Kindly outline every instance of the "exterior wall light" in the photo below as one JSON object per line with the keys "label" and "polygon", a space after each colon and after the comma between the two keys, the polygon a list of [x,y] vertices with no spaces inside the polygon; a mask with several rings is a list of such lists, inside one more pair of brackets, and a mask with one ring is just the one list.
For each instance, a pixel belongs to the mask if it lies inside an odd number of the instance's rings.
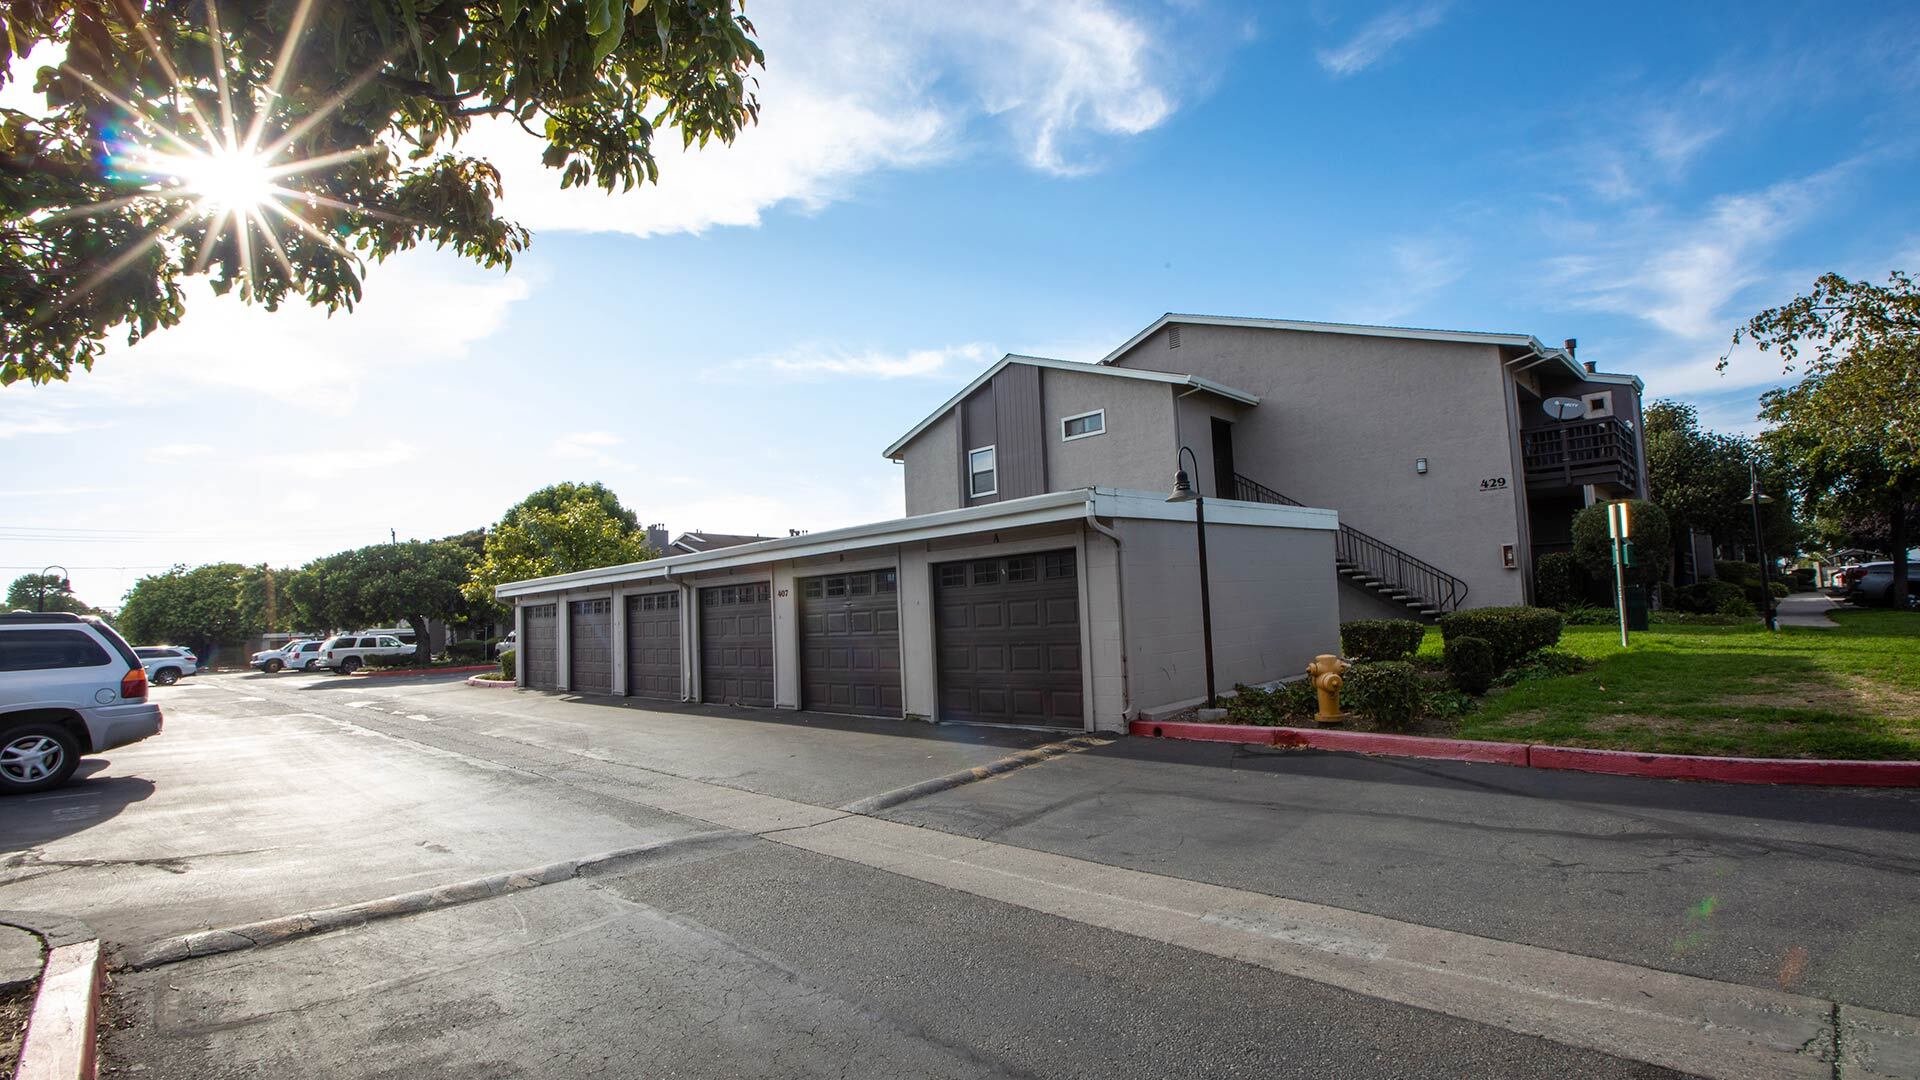
{"label": "exterior wall light", "polygon": [[1414,466],[1417,474],[1424,475],[1429,471],[1429,466],[1428,459],[1424,457],[1420,457],[1415,460]]}

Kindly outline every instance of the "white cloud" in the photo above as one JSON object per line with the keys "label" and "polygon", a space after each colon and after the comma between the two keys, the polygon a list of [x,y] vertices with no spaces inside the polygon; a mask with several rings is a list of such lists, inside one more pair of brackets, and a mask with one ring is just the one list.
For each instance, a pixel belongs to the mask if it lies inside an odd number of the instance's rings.
{"label": "white cloud", "polygon": [[211,445],[196,443],[172,443],[157,446],[148,451],[148,461],[158,464],[173,464],[210,455],[215,451]]}
{"label": "white cloud", "polygon": [[966,154],[977,127],[990,120],[1029,166],[1050,174],[1073,176],[1095,166],[1087,145],[1101,137],[1136,135],[1163,123],[1176,107],[1154,31],[1103,0],[976,5],[925,4],[912,0],[884,0],[865,5],[756,4],[752,16],[770,61],[760,80],[761,117],[732,144],[682,151],[672,132],[660,132],[654,144],[660,163],[660,183],[611,197],[597,188],[559,190],[557,172],[539,165],[538,143],[510,123],[480,124],[461,145],[488,155],[501,169],[507,190],[502,211],[533,228],[624,232],[642,236],[758,224],[764,211],[784,204],[812,211],[847,196],[858,178],[881,171],[925,166]]}
{"label": "white cloud", "polygon": [[1427,3],[1396,7],[1380,14],[1364,25],[1354,37],[1341,46],[1316,53],[1321,66],[1337,78],[1356,74],[1376,64],[1401,43],[1439,24],[1445,14],[1446,3]]}
{"label": "white cloud", "polygon": [[624,439],[615,433],[603,431],[568,432],[555,440],[549,448],[549,455],[557,459],[588,462],[597,466],[608,467],[622,464],[606,451],[623,443]]}
{"label": "white cloud", "polygon": [[98,424],[76,422],[48,416],[0,420],[0,440],[26,436],[46,436],[70,434],[99,426]]}
{"label": "white cloud", "polygon": [[802,379],[836,376],[889,379],[946,375],[958,366],[976,370],[1001,354],[988,346],[977,342],[963,345],[898,352],[879,350],[852,352],[819,345],[804,345],[778,353],[750,359],[730,366],[733,372],[772,373]]}

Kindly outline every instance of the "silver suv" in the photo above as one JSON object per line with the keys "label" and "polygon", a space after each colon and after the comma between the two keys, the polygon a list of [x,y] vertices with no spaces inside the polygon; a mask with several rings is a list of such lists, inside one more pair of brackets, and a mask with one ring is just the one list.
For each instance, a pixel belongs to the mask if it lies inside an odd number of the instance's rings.
{"label": "silver suv", "polygon": [[151,682],[156,685],[166,686],[176,683],[181,677],[197,674],[200,665],[197,656],[188,648],[163,646],[159,647],[135,647],[135,654],[141,660]]}
{"label": "silver suv", "polygon": [[321,648],[321,664],[338,674],[351,674],[363,667],[367,658],[373,656],[388,657],[413,655],[414,647],[404,643],[394,636],[383,634],[361,634],[330,638]]}
{"label": "silver suv", "polygon": [[151,737],[162,729],[161,709],[148,701],[148,678],[140,658],[117,632],[96,618],[70,614],[18,612],[0,615],[0,795],[44,791],[66,783],[77,767],[79,758]]}

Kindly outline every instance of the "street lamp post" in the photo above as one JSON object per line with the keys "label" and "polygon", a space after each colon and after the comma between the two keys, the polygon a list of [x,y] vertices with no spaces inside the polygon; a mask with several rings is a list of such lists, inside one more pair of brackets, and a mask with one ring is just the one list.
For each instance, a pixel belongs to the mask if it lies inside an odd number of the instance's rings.
{"label": "street lamp post", "polygon": [[1750,461],[1750,494],[1742,502],[1751,504],[1756,560],[1759,571],[1765,623],[1770,632],[1778,629],[1774,599],[1771,593],[1767,559],[1760,508],[1762,504],[1770,503],[1774,500],[1762,492],[1757,473],[1757,462]]}
{"label": "street lamp post", "polygon": [[1174,492],[1165,501],[1172,503],[1192,501],[1195,506],[1195,516],[1199,571],[1206,692],[1206,708],[1216,708],[1216,694],[1211,623],[1210,590],[1204,511],[1204,499],[1195,489],[1187,471],[1180,467],[1182,454],[1193,460],[1194,476],[1198,474],[1197,456],[1187,446],[1181,446],[1176,456],[1176,476]]}
{"label": "street lamp post", "polygon": [[45,606],[48,572],[56,569],[61,571],[60,586],[65,591],[71,592],[70,571],[63,566],[51,565],[43,568],[40,578],[36,604],[36,613],[45,613]]}

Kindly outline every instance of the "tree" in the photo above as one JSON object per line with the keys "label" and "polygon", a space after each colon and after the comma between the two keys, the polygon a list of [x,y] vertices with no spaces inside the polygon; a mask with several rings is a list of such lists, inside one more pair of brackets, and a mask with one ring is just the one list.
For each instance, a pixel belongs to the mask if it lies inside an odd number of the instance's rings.
{"label": "tree", "polygon": [[468,580],[469,553],[459,545],[443,541],[410,542],[371,545],[318,559],[299,570],[288,583],[288,591],[306,623],[334,627],[376,625],[399,617],[415,631],[415,664],[426,665],[433,652],[427,619],[449,620],[466,614],[462,587]]}
{"label": "tree", "polygon": [[1872,514],[1886,520],[1894,566],[1893,603],[1900,608],[1907,600],[1907,552],[1913,536],[1908,527],[1920,489],[1920,292],[1907,274],[1895,271],[1884,287],[1830,273],[1819,277],[1809,293],[1755,315],[1733,338],[1752,340],[1763,352],[1778,349],[1786,370],[1803,372],[1798,384],[1763,394],[1761,417],[1776,426],[1762,438],[1790,467],[1793,487],[1815,513],[1831,518]]}
{"label": "tree", "polygon": [[[1751,507],[1741,502],[1750,494],[1750,463],[1766,458],[1762,447],[1749,440],[1700,428],[1696,407],[1673,400],[1658,400],[1645,407],[1643,431],[1650,499],[1667,514],[1676,554],[1684,549],[1690,529],[1711,533],[1720,544],[1740,543],[1751,534]],[[1763,507],[1763,526],[1771,549],[1791,550],[1798,536],[1791,498],[1782,498]]]}
{"label": "tree", "polygon": [[[1627,583],[1653,587],[1665,580],[1672,551],[1671,528],[1667,516],[1657,504],[1640,500],[1628,500],[1629,522],[1636,564],[1625,569],[1624,578]],[[1587,572],[1610,583],[1614,578],[1612,546],[1605,503],[1596,503],[1581,510],[1575,517],[1573,525],[1574,557]]]}
{"label": "tree", "polygon": [[19,576],[11,583],[6,593],[5,610],[17,610],[63,612],[78,614],[95,614],[97,610],[76,597],[71,590],[70,582],[59,574],[46,574],[32,573]]}
{"label": "tree", "polygon": [[[487,533],[484,556],[474,565],[466,593],[472,600],[492,602],[494,588],[501,583],[651,559],[661,554],[648,543],[632,512],[621,506],[601,484],[568,485],[541,490],[508,511],[501,523]],[[550,495],[563,488],[573,489],[562,496]]]}
{"label": "tree", "polygon": [[179,564],[162,574],[143,577],[130,589],[118,620],[118,628],[136,643],[186,645],[204,659],[211,659],[213,647],[238,643],[263,630],[258,608],[245,602],[250,580],[260,575],[260,569],[232,563],[217,563],[189,569]]}
{"label": "tree", "polygon": [[750,72],[764,57],[732,0],[361,0],[339,4],[299,0],[12,0],[0,8],[0,87],[16,59],[44,41],[65,47],[66,60],[33,76],[49,107],[43,115],[0,108],[0,384],[62,380],[96,362],[108,334],[124,326],[131,341],[178,322],[184,311],[183,280],[206,272],[216,293],[233,290],[273,311],[291,296],[333,312],[359,300],[364,263],[428,242],[488,266],[508,266],[529,235],[496,213],[501,177],[491,161],[453,152],[476,118],[516,124],[544,144],[541,161],[560,172],[561,185],[623,190],[659,177],[652,141],[663,126],[688,145],[730,141],[759,115]]}

